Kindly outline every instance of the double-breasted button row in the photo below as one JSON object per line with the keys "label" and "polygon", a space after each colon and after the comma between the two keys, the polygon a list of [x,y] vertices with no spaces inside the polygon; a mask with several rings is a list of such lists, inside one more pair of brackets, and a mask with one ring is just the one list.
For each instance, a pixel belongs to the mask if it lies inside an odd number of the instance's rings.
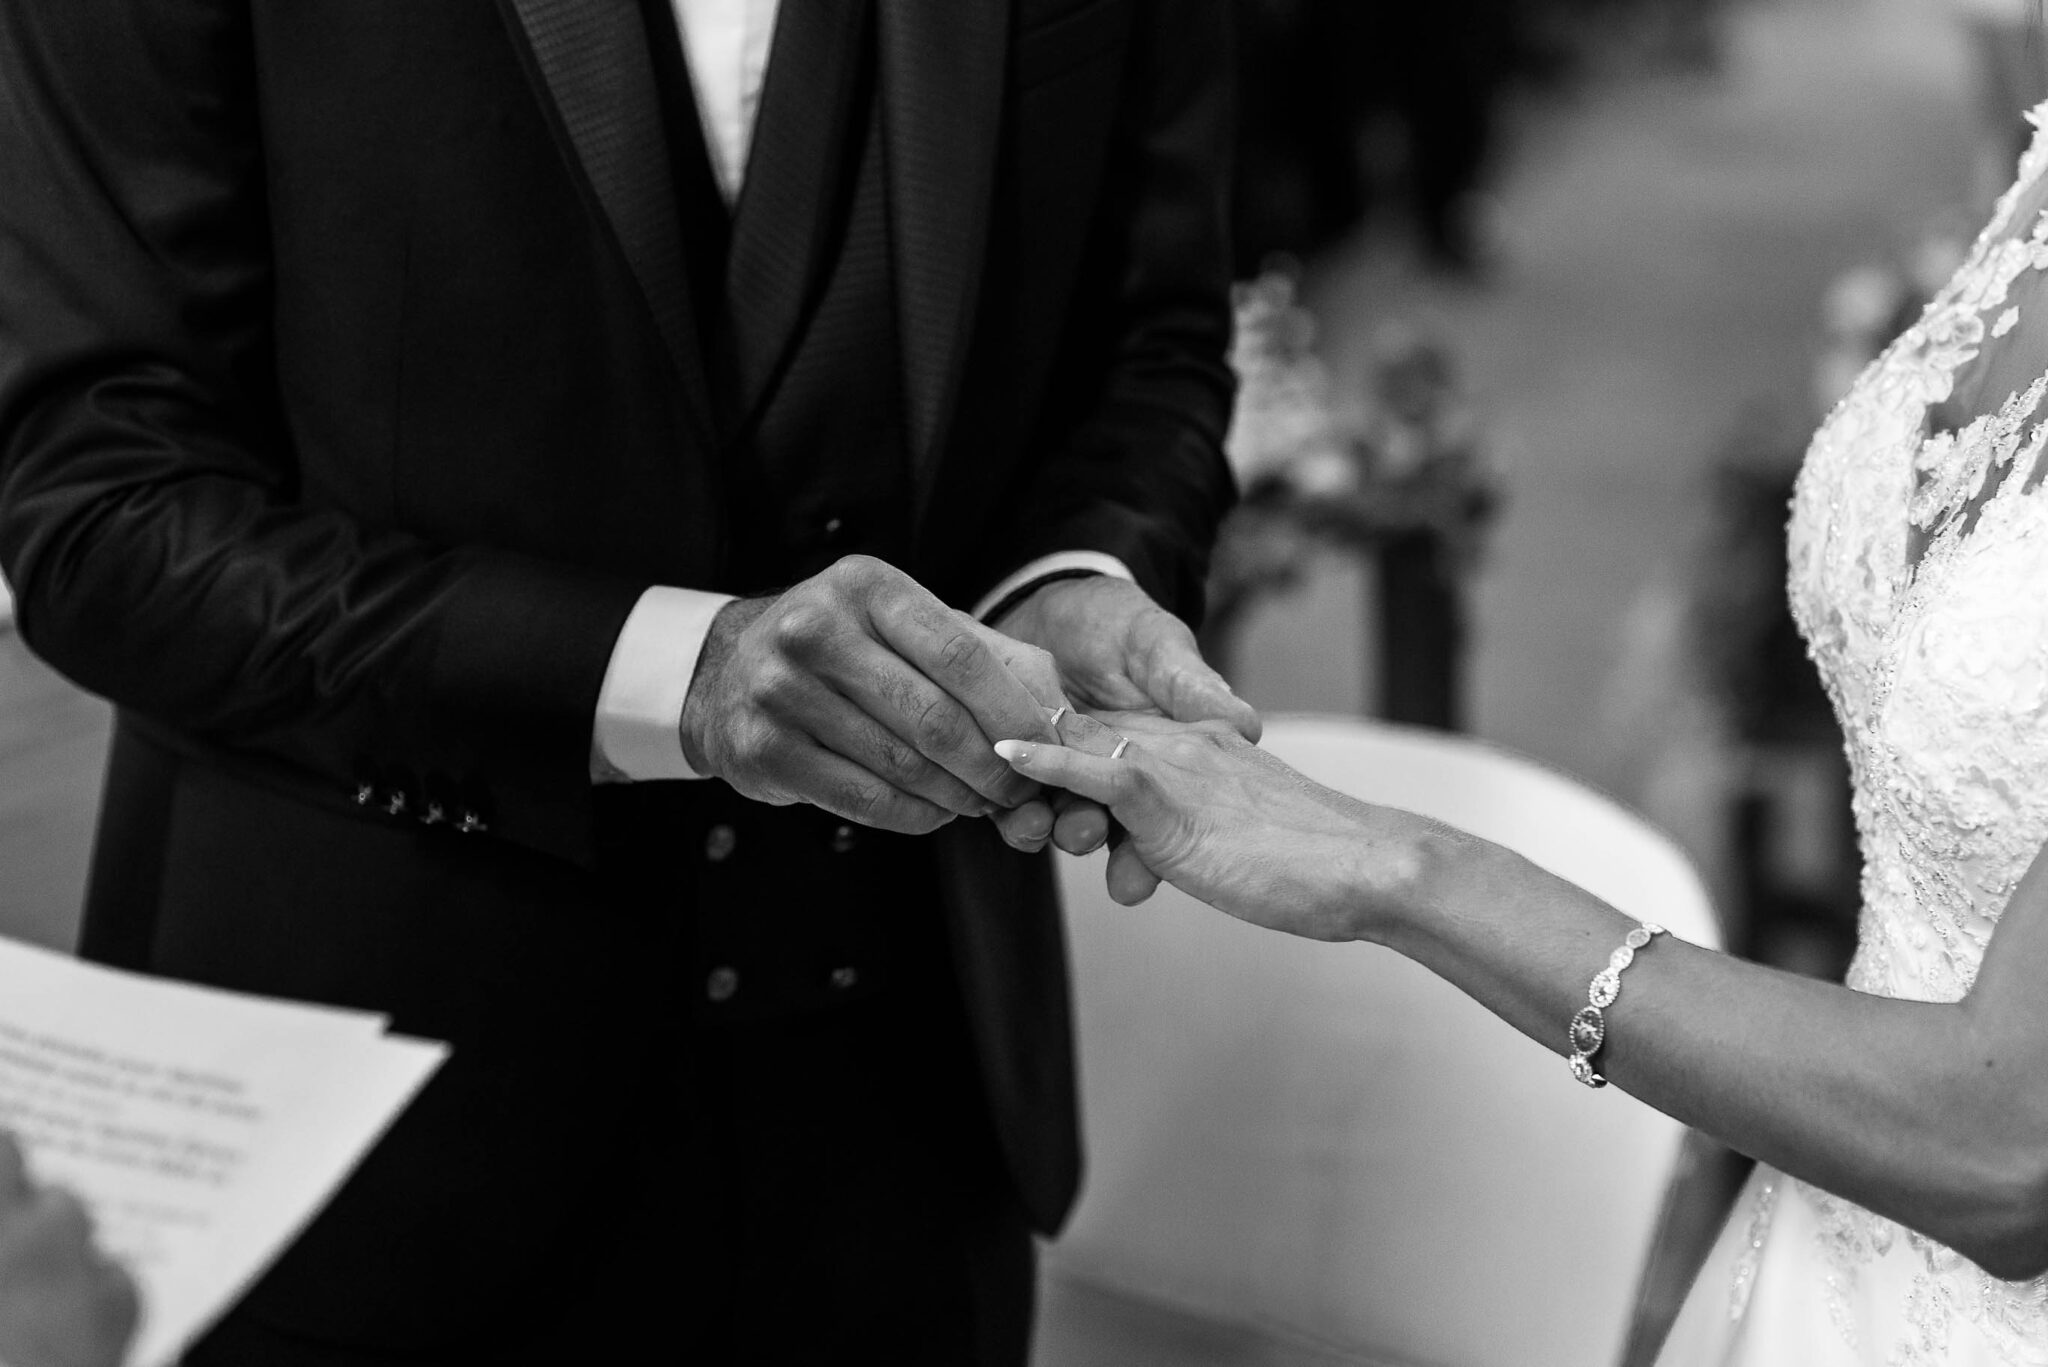
{"label": "double-breasted button row", "polygon": [[[737,831],[731,824],[717,823],[707,829],[704,842],[704,857],[707,862],[715,864],[727,862],[737,853],[739,843]],[[828,847],[834,854],[848,854],[858,847],[860,839],[857,828],[849,824],[841,824],[834,828],[828,839]]]}
{"label": "double-breasted button row", "polygon": [[[738,994],[741,983],[740,975],[737,969],[728,965],[719,965],[706,974],[705,996],[712,1004],[722,1004],[732,1001]],[[842,965],[831,970],[828,976],[829,986],[836,991],[848,991],[859,985],[860,977],[858,969],[851,965]]]}

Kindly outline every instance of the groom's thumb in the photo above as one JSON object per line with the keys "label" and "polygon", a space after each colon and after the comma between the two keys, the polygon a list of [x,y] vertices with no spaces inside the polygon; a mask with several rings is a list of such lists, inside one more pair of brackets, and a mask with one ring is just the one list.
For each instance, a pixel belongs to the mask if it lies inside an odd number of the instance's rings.
{"label": "groom's thumb", "polygon": [[1262,732],[1262,720],[1255,708],[1236,695],[1222,676],[1195,655],[1168,674],[1163,697],[1158,698],[1168,716],[1181,722],[1220,721],[1230,726],[1247,740],[1256,743]]}

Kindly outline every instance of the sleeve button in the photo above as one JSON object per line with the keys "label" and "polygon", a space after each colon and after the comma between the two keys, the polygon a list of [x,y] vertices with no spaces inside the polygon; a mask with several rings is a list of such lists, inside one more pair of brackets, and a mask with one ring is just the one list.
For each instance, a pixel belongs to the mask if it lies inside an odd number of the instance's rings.
{"label": "sleeve button", "polygon": [[721,823],[712,826],[707,833],[704,848],[705,858],[711,863],[721,863],[730,858],[736,850],[737,838],[734,828],[727,824]]}
{"label": "sleeve button", "polygon": [[858,970],[852,966],[841,966],[832,970],[829,981],[833,989],[841,991],[849,990],[857,985],[859,978]]}
{"label": "sleeve button", "polygon": [[830,839],[830,849],[837,854],[846,854],[854,849],[858,841],[858,834],[853,826],[842,824],[835,828]]}
{"label": "sleeve button", "polygon": [[730,1000],[735,994],[739,985],[739,978],[736,970],[729,966],[718,966],[709,973],[706,983],[706,996],[712,1003],[723,1003]]}

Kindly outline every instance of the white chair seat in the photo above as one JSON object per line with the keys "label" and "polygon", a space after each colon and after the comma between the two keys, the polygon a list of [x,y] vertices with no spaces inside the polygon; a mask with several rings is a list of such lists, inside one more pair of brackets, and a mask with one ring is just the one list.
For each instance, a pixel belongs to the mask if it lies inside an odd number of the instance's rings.
{"label": "white chair seat", "polygon": [[[1434,1367],[1586,1367],[1618,1358],[1640,1266],[1682,1135],[1680,1126],[1612,1088],[1595,1093],[1572,1081],[1563,1063],[1427,972],[1378,947],[1323,945],[1248,927],[1168,889],[1140,909],[1117,908],[1101,890],[1101,858],[1064,862],[1089,1160],[1085,1195],[1068,1232],[1048,1250],[1040,1367],[1202,1362],[1430,1364]],[[1714,946],[1720,938],[1700,878],[1671,841],[1610,800],[1547,767],[1467,738],[1351,720],[1294,718],[1269,724],[1266,747],[1320,781],[1363,798],[1434,816],[1506,845],[1682,938]],[[1101,1356],[1105,1333],[1123,1337],[1114,1357]]]}

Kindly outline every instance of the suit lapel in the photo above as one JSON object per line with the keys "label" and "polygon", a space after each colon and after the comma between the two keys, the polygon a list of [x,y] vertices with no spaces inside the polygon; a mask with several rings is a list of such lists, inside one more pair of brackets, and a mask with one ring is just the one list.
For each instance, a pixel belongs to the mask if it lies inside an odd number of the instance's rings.
{"label": "suit lapel", "polygon": [[646,29],[638,0],[499,0],[514,31],[524,35],[528,71],[544,104],[552,108],[570,160],[578,168],[642,291],[674,363],[689,410],[708,449],[715,433],[701,347],[695,330],[670,158]]}
{"label": "suit lapel", "polygon": [[973,318],[985,246],[1004,92],[1011,0],[878,0],[881,100],[896,286],[904,357],[905,400],[921,517],[932,488],[939,451],[947,434]]}
{"label": "suit lapel", "polygon": [[857,168],[855,102],[861,82],[869,5],[865,0],[782,0],[747,170],[735,215],[725,295],[733,333],[741,421],[758,409],[811,307],[839,206]]}

